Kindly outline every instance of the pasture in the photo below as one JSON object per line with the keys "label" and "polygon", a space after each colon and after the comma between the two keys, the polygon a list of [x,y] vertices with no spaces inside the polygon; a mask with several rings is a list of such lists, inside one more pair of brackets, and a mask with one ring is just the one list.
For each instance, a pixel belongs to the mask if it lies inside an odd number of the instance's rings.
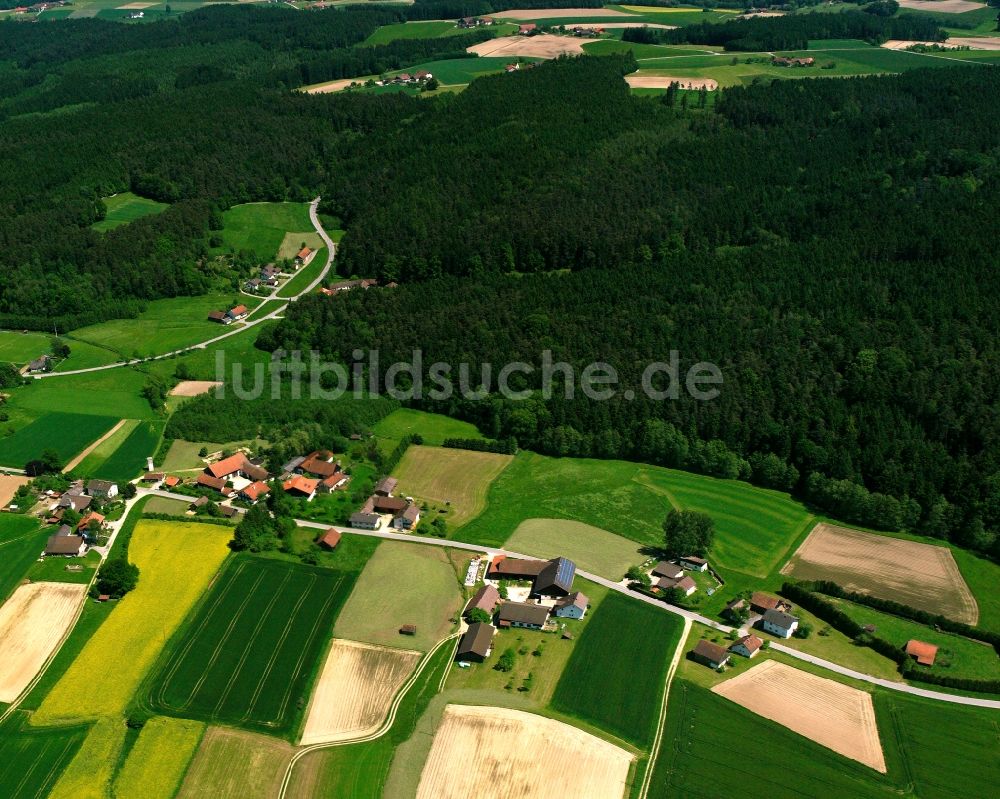
{"label": "pasture", "polygon": [[[229,553],[230,528],[205,524],[142,520],[135,527],[128,549],[129,560],[139,567],[141,576],[137,588],[118,602],[114,611],[97,630],[42,703],[33,719],[35,724],[48,724],[122,713],[133,698],[139,685],[171,636],[200,597]],[[92,675],[105,673],[108,663],[115,663],[114,680],[95,680]],[[129,658],[120,657],[123,652],[129,652]]]}
{"label": "pasture", "polygon": [[121,444],[98,466],[89,472],[85,472],[82,467],[76,471],[96,478],[125,483],[146,470],[146,458],[153,455],[158,447],[164,423],[143,421],[138,424]]}
{"label": "pasture", "polygon": [[[633,757],[629,752],[569,725],[545,717],[506,708],[448,705],[435,735],[416,795],[418,799],[464,799],[469,796],[488,795],[499,785],[504,785],[503,796],[509,799],[547,799],[555,790],[566,796],[611,799],[623,796],[628,788],[628,777]],[[572,764],[572,767],[552,768],[553,763]]]}
{"label": "pasture", "polygon": [[0,439],[0,463],[19,468],[32,459],[37,458],[46,450],[54,450],[65,463],[109,430],[119,419],[107,416],[62,412],[57,411],[46,414],[4,438]]}
{"label": "pasture", "polygon": [[7,721],[0,730],[0,781],[5,799],[38,799],[46,797],[81,744],[86,734],[86,728],[80,727],[45,729],[35,729],[23,724],[24,714],[19,713]]}
{"label": "pasture", "polygon": [[554,709],[594,724],[640,747],[646,747],[654,737],[668,665],[680,640],[683,625],[679,617],[649,605],[632,600],[611,592],[603,601],[579,638],[565,670],[556,688],[552,703]]}
{"label": "pasture", "polygon": [[513,456],[457,449],[413,445],[409,447],[393,472],[399,481],[398,494],[411,495],[418,499],[449,506],[451,511],[450,520],[457,527],[480,514],[485,506],[489,486],[513,460]]}
{"label": "pasture", "polygon": [[194,297],[178,297],[149,301],[145,310],[134,319],[116,319],[87,326],[74,331],[73,338],[118,353],[119,359],[142,358],[166,353],[188,347],[232,329],[207,320],[208,313],[214,310],[226,310],[237,303],[245,304],[250,309],[256,308],[260,301],[248,295],[233,294],[212,294]]}
{"label": "pasture", "polygon": [[474,425],[443,415],[406,408],[399,408],[377,422],[372,432],[378,437],[392,440],[394,444],[408,435],[419,434],[426,445],[441,446],[446,439],[451,438],[482,440],[484,437]]}
{"label": "pasture", "polygon": [[[312,251],[317,251],[324,247],[324,242],[317,232],[311,230],[307,232],[287,232],[277,252],[278,259],[294,259],[299,251],[305,246],[309,247]],[[311,261],[319,260],[319,255],[315,255]]]}
{"label": "pasture", "polygon": [[328,633],[353,581],[354,574],[249,556],[237,556],[229,562],[179,639],[174,642],[151,683],[147,701],[157,712],[262,729],[272,733],[286,734],[293,725],[299,707],[305,700]]}
{"label": "pasture", "polygon": [[636,543],[615,534],[580,522],[558,519],[528,519],[521,523],[504,545],[504,549],[545,559],[563,556],[570,558],[582,569],[612,580],[620,580],[631,566],[642,563],[645,559]]}
{"label": "pasture", "polygon": [[886,764],[880,741],[871,695],[856,688],[797,669],[775,660],[767,660],[713,687],[711,691],[740,705],[844,756],[861,763],[881,773],[886,773]]}
{"label": "pasture", "polygon": [[304,730],[299,745],[343,741],[364,737],[377,731],[384,721],[394,698],[421,659],[420,652],[379,647],[346,640],[334,639],[314,690],[307,713]]}
{"label": "pasture", "polygon": [[715,541],[710,556],[714,564],[758,577],[769,575],[784,560],[793,544],[805,531],[811,517],[803,506],[784,494],[743,483],[628,462],[546,457],[522,451],[489,488],[486,511],[460,529],[461,539],[489,546],[501,546],[525,520],[542,517],[582,522],[646,546],[659,546],[662,541],[662,523],[671,508],[695,509],[709,514],[716,523]]}
{"label": "pasture", "polygon": [[[152,419],[157,416],[141,393],[147,379],[143,373],[131,368],[121,368],[111,370],[63,376],[55,379],[41,379],[11,391],[11,397],[6,406],[13,417],[36,419],[48,413],[68,413],[72,415],[110,416],[115,421],[123,418],[136,419]],[[70,454],[74,455],[82,449],[82,445]],[[95,440],[99,435],[93,435],[87,443]],[[170,363],[171,374],[176,364]],[[63,433],[73,435],[74,429]]]}
{"label": "pasture", "polygon": [[205,733],[177,794],[177,799],[269,799],[276,796],[293,750],[291,745],[277,738],[221,727],[209,727]]}
{"label": "pasture", "polygon": [[49,532],[41,527],[37,519],[24,515],[4,513],[0,515],[0,602],[4,601],[16,588],[44,548]]}
{"label": "pasture", "polygon": [[0,608],[0,702],[9,704],[16,700],[28,686],[53,653],[69,630],[85,597],[87,586],[78,584],[37,582],[20,586]]}
{"label": "pasture", "polygon": [[104,219],[93,224],[91,228],[99,232],[105,232],[143,217],[161,213],[167,208],[168,204],[145,198],[130,192],[122,192],[102,199],[106,208],[106,214]]}
{"label": "pasture", "polygon": [[25,333],[6,330],[0,330],[0,362],[11,362],[17,365],[21,365],[50,352],[52,336],[40,333],[30,332]]}
{"label": "pasture", "polygon": [[222,250],[238,252],[245,250],[252,251],[260,261],[270,261],[275,259],[287,233],[315,233],[310,220],[308,203],[265,203],[261,202],[234,206],[223,213],[223,228],[220,234],[224,243]]}
{"label": "pasture", "polygon": [[978,620],[978,607],[948,548],[889,536],[873,534],[823,523],[817,525],[780,571],[799,580],[831,580],[850,590],[869,594],[947,616],[974,626]]}
{"label": "pasture", "polygon": [[[334,635],[339,638],[386,646],[426,651],[452,631],[455,618],[463,605],[463,599],[453,566],[443,549],[423,545],[383,541],[379,545],[358,578],[334,628]],[[418,627],[416,636],[402,636],[397,632],[402,624],[414,624]]]}
{"label": "pasture", "polygon": [[200,722],[162,717],[155,717],[146,722],[116,777],[113,786],[113,795],[118,799],[173,799],[205,731],[205,725]]}

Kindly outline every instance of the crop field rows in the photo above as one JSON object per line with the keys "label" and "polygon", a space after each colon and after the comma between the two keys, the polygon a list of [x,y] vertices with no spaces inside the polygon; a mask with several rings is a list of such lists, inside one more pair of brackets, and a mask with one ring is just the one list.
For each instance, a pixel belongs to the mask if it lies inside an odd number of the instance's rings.
{"label": "crop field rows", "polygon": [[307,696],[307,684],[334,618],[354,581],[345,573],[243,556],[230,562],[157,677],[150,698],[154,708],[164,713],[257,727],[282,732],[289,726],[298,699]]}
{"label": "crop field rows", "polygon": [[42,416],[9,436],[0,440],[0,464],[21,468],[30,460],[37,458],[47,449],[54,450],[64,462],[70,459],[109,430],[119,420],[110,416],[57,412],[52,412]]}
{"label": "crop field rows", "polygon": [[3,726],[3,732],[0,736],[0,781],[5,799],[39,799],[46,796],[78,749],[86,734],[86,728],[82,727],[35,730],[27,729],[16,729],[20,719],[12,719]]}

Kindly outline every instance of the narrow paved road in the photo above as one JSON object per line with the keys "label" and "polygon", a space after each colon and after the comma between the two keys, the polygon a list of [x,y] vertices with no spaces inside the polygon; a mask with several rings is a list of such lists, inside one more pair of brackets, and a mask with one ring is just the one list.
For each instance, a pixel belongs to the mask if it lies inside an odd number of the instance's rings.
{"label": "narrow paved road", "polygon": [[142,359],[131,359],[95,367],[32,375],[36,379],[49,379],[67,376],[104,371],[153,360],[159,360],[173,357],[196,350],[203,349],[234,336],[238,335],[255,326],[278,317],[287,308],[288,304],[315,290],[327,276],[332,266],[335,256],[336,245],[323,228],[318,218],[317,209],[321,198],[317,197],[310,204],[309,216],[316,231],[327,246],[327,261],[318,277],[297,295],[287,298],[267,297],[250,315],[251,317],[264,309],[268,302],[280,302],[279,306],[262,316],[255,317],[238,327],[204,341],[180,349]]}
{"label": "narrow paved road", "polygon": [[[994,709],[1000,709],[1000,700],[961,696],[924,689],[862,673],[816,656],[810,655],[776,642],[772,642],[771,648],[784,654],[854,679],[895,691],[944,702]],[[455,548],[476,553],[485,553],[490,557],[500,554],[510,557],[531,559],[537,557],[504,549],[487,547],[454,540],[379,530],[373,531],[336,526],[331,526],[343,534],[359,535],[409,543]],[[728,634],[733,628],[687,610],[674,606],[632,590],[619,582],[615,582],[592,573],[577,569],[577,574],[586,579],[637,600]],[[140,489],[140,495],[148,494],[190,502],[191,497],[158,490]],[[322,530],[330,529],[331,525],[317,522],[296,519],[297,526]]]}

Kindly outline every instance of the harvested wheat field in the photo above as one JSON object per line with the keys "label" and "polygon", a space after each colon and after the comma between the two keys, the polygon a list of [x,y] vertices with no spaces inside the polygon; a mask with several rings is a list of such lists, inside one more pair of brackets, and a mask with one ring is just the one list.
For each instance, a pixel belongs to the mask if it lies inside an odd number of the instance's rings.
{"label": "harvested wheat field", "polygon": [[603,17],[629,17],[627,13],[611,9],[599,8],[554,8],[552,9],[517,9],[498,12],[489,15],[496,19],[515,19],[520,20],[565,18],[578,17],[590,18]]}
{"label": "harvested wheat field", "polygon": [[555,58],[564,54],[583,54],[583,47],[589,40],[546,34],[530,37],[518,36],[500,37],[468,47],[467,52],[475,53],[483,57],[520,56],[546,58]]}
{"label": "harvested wheat field", "polygon": [[773,660],[768,660],[757,665],[737,676],[716,685],[712,691],[825,747],[882,773],[887,772],[871,695],[841,683],[814,675]]}
{"label": "harvested wheat field", "polygon": [[363,83],[363,79],[359,78],[349,78],[336,80],[321,84],[302,90],[307,93],[314,94],[331,93],[340,91],[348,87],[354,83]]}
{"label": "harvested wheat field", "polygon": [[314,691],[300,745],[335,742],[365,737],[377,731],[384,721],[395,696],[422,657],[421,652],[393,649],[344,640],[334,640]]}
{"label": "harvested wheat field", "polygon": [[409,447],[393,473],[400,483],[398,493],[438,503],[449,503],[452,511],[449,523],[458,526],[480,514],[485,507],[489,486],[512,461],[513,456],[451,448],[433,447],[420,445]]}
{"label": "harvested wheat field", "polygon": [[179,382],[169,393],[171,396],[190,397],[200,396],[209,392],[218,386],[223,384],[218,381],[199,381],[190,380]]}
{"label": "harvested wheat field", "polygon": [[968,624],[976,625],[979,614],[977,603],[965,582],[950,551],[944,547],[888,537],[822,523],[816,526],[780,572],[802,580],[831,580],[850,590],[868,594],[947,616]]}
{"label": "harvested wheat field", "polygon": [[900,7],[907,9],[934,12],[959,14],[987,7],[985,3],[975,2],[968,0],[899,0]]}
{"label": "harvested wheat field", "polygon": [[927,47],[934,46],[947,49],[954,49],[959,46],[950,41],[946,43],[926,41],[908,40],[888,40],[880,45],[883,48],[893,50],[904,50],[918,45]]}
{"label": "harvested wheat field", "polygon": [[117,10],[143,10],[158,4],[155,2],[132,2],[118,7]]}
{"label": "harvested wheat field", "polygon": [[228,728],[210,727],[206,732],[177,794],[177,799],[271,799],[278,795],[285,772],[295,749],[287,742],[276,738]]}
{"label": "harvested wheat field", "polygon": [[959,47],[966,46],[972,49],[996,51],[994,50],[1000,50],[1000,37],[949,37],[948,45]]}
{"label": "harvested wheat field", "polygon": [[24,691],[57,647],[74,620],[87,591],[87,585],[77,584],[40,582],[20,586],[0,609],[0,702],[11,703]]}
{"label": "harvested wheat field", "polygon": [[673,83],[677,83],[681,89],[698,90],[703,88],[709,91],[714,91],[718,89],[718,84],[716,80],[708,78],[701,78],[643,75],[631,75],[624,78],[631,88],[643,88],[666,89]]}
{"label": "harvested wheat field", "polygon": [[9,475],[0,475],[0,507],[6,506],[14,496],[18,488],[30,482],[29,478],[23,476]]}
{"label": "harvested wheat field", "polygon": [[617,29],[640,28],[644,27],[671,30],[679,27],[659,23],[637,22],[602,22],[600,23],[572,23],[572,28],[579,28],[588,30],[603,29]]}
{"label": "harvested wheat field", "polygon": [[620,748],[567,724],[526,712],[502,708],[447,705],[420,778],[417,799],[466,799],[471,796],[497,796],[497,786],[503,786],[503,799],[547,799],[556,794],[582,799],[614,799],[626,793],[632,755]]}

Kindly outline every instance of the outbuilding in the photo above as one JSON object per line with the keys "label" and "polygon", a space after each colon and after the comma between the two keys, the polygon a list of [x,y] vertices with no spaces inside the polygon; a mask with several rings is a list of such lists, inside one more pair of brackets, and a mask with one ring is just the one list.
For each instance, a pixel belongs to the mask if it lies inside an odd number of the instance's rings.
{"label": "outbuilding", "polygon": [[495,630],[492,625],[480,622],[471,624],[461,639],[456,654],[456,660],[470,662],[484,662],[492,650],[492,641]]}
{"label": "outbuilding", "polygon": [[717,669],[726,664],[730,660],[730,656],[727,650],[721,646],[706,640],[702,638],[689,654],[690,659],[703,664],[713,669]]}

